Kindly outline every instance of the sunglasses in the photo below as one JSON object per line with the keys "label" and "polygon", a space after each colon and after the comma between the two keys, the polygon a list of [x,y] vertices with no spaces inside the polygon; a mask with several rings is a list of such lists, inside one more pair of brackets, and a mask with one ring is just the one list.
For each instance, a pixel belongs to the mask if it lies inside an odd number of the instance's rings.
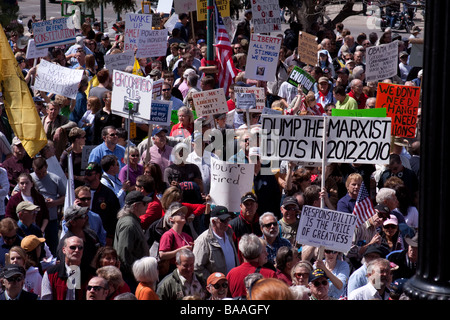
{"label": "sunglasses", "polygon": [[228,289],[228,283],[225,282],[221,284],[217,283],[212,286],[216,289],[220,289],[221,287],[226,289],[227,287]]}
{"label": "sunglasses", "polygon": [[320,281],[314,281],[313,284],[315,287],[319,287],[320,285],[324,286],[328,285],[328,281],[327,280],[324,280]]}
{"label": "sunglasses", "polygon": [[162,89],[163,92],[166,92],[172,90],[170,89]]}
{"label": "sunglasses", "polygon": [[297,278],[305,277],[305,278],[309,277],[309,273],[296,273],[293,275]]}
{"label": "sunglasses", "polygon": [[11,283],[14,282],[19,282],[23,280],[24,278],[23,276],[19,275],[20,276],[15,276],[8,278],[6,278],[7,281]]}
{"label": "sunglasses", "polygon": [[272,227],[273,226],[277,226],[278,223],[276,222],[272,222],[270,223],[264,224],[263,227],[268,228]]}
{"label": "sunglasses", "polygon": [[117,136],[117,133],[112,133],[108,135],[111,137]]}
{"label": "sunglasses", "polygon": [[74,246],[69,246],[69,249],[75,251],[77,249],[80,251],[84,249],[84,247],[80,245],[81,246],[77,246],[73,245]]}
{"label": "sunglasses", "polygon": [[334,254],[339,253],[337,251],[329,250],[324,250],[325,253],[330,254]]}
{"label": "sunglasses", "polygon": [[105,289],[105,288],[101,286],[92,286],[88,285],[87,287],[87,291],[91,291],[92,289],[97,292],[101,290],[102,289],[106,290]]}
{"label": "sunglasses", "polygon": [[81,201],[89,201],[93,198],[89,197],[83,197],[81,198],[77,198]]}
{"label": "sunglasses", "polygon": [[131,154],[130,157],[139,157],[139,154]]}
{"label": "sunglasses", "polygon": [[393,229],[397,228],[397,226],[393,224],[389,224],[382,226],[387,229]]}

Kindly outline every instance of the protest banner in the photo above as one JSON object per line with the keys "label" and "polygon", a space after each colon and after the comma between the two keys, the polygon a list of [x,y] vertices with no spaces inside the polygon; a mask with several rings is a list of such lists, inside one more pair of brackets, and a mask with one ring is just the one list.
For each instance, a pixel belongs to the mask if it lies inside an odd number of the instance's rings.
{"label": "protest banner", "polygon": [[318,49],[318,44],[315,36],[302,31],[299,32],[298,48],[299,56],[301,61],[312,66],[316,65],[318,61],[317,53]]}
{"label": "protest banner", "polygon": [[414,138],[416,134],[417,119],[420,95],[420,87],[390,84],[379,82],[377,92],[376,108],[385,108],[387,117],[391,118],[392,122],[391,135],[408,138]]}
{"label": "protest banner", "polygon": [[212,202],[216,205],[221,205],[227,207],[230,212],[240,212],[240,200],[243,194],[252,190],[254,174],[254,164],[236,164],[230,163],[213,158],[211,158],[211,181],[210,194]]}
{"label": "protest banner", "polygon": [[42,48],[40,49],[36,48],[36,45],[34,39],[29,39],[28,42],[26,55],[26,59],[33,59],[47,56],[48,52],[48,48]]}
{"label": "protest banner", "polygon": [[[240,93],[253,94],[256,100],[256,103],[254,107],[248,111],[253,112],[261,112],[263,108],[264,110],[266,100],[265,91],[264,93],[264,88],[258,87],[243,87],[235,86],[234,89],[236,97]],[[236,106],[237,109],[243,109],[239,103],[237,103]]]}
{"label": "protest banner", "polygon": [[105,55],[104,58],[105,64],[105,68],[112,72],[113,70],[124,71],[127,66],[133,66],[134,64],[134,52],[133,50],[129,50],[122,53],[113,54]]}
{"label": "protest banner", "polygon": [[280,6],[278,0],[251,0],[252,6],[252,21],[254,28],[254,33],[268,33],[281,30],[281,25]]}
{"label": "protest banner", "polygon": [[384,108],[362,109],[352,110],[348,110],[332,108],[332,116],[354,117],[379,117],[381,118],[386,117],[386,109]]}
{"label": "protest banner", "polygon": [[246,71],[245,69],[246,78],[251,79],[265,81],[275,81],[277,68],[278,58],[282,40],[281,38],[262,35],[252,33],[249,46],[249,50],[246,62]]}
{"label": "protest banner", "polygon": [[131,74],[116,70],[114,70],[112,80],[113,84],[112,91],[112,97],[111,108],[113,113],[126,118],[130,118],[130,103],[132,106],[131,114],[136,123],[140,120],[149,123],[151,111],[152,93],[153,83],[151,79],[145,78],[141,76]]}
{"label": "protest banner", "polygon": [[[196,3],[197,17],[197,21],[206,21],[207,15],[207,4],[208,0],[197,0]],[[217,0],[215,1],[218,11],[219,11],[221,16],[224,17],[229,17],[230,15],[230,1],[228,0]]]}
{"label": "protest banner", "polygon": [[192,93],[193,102],[197,113],[197,116],[200,117],[228,112],[228,108],[225,95],[223,89],[213,89],[211,90],[203,91]]}
{"label": "protest banner", "polygon": [[195,0],[175,0],[173,1],[175,13],[179,14],[182,13],[188,13],[194,11],[196,11],[197,1]]}
{"label": "protest banner", "polygon": [[158,57],[166,55],[167,45],[168,29],[154,30],[146,30],[144,29],[139,31],[138,44],[138,48],[136,52],[136,58]]}
{"label": "protest banner", "polygon": [[152,30],[152,15],[146,14],[139,14],[127,12],[125,15],[125,21],[124,44],[124,51],[133,50],[137,48],[139,34],[140,30]]}
{"label": "protest banner", "polygon": [[[376,118],[328,117],[327,125],[326,148],[325,160],[329,163],[354,163],[387,164],[389,159],[391,123],[390,118]],[[320,163],[323,159],[323,145],[324,117],[313,116],[291,117],[293,116],[262,115],[261,155],[263,160],[287,160]]]}
{"label": "protest banner", "polygon": [[173,0],[159,0],[158,3],[157,7],[156,12],[161,13],[170,13],[172,8]]}
{"label": "protest banner", "polygon": [[294,68],[289,75],[289,77],[287,81],[289,83],[297,88],[299,84],[302,85],[303,89],[303,93],[306,94],[310,91],[313,91],[315,80],[310,74],[301,68],[297,66],[294,66]]}
{"label": "protest banner", "polygon": [[45,48],[62,45],[66,44],[75,43],[76,37],[76,32],[75,28],[69,27],[74,24],[68,23],[70,17],[68,18],[60,18],[48,20],[32,23],[33,35],[35,42],[37,48]]}
{"label": "protest banner", "polygon": [[83,70],[75,70],[52,63],[42,59],[39,65],[38,65],[36,77],[33,89],[61,95],[75,100],[78,92],[78,87],[84,72]]}
{"label": "protest banner", "polygon": [[170,124],[170,118],[172,106],[172,101],[158,100],[152,100],[151,105],[150,119],[150,123],[157,125],[165,126],[169,126]]}
{"label": "protest banner", "polygon": [[366,51],[366,67],[365,71],[366,75],[366,82],[373,81],[383,80],[389,78],[397,74],[398,64],[398,40],[390,43],[376,46],[368,47]]}
{"label": "protest banner", "polygon": [[296,241],[299,243],[319,247],[340,252],[348,252],[352,244],[353,235],[355,228],[357,218],[354,214],[336,211],[305,205],[303,207],[297,231]]}

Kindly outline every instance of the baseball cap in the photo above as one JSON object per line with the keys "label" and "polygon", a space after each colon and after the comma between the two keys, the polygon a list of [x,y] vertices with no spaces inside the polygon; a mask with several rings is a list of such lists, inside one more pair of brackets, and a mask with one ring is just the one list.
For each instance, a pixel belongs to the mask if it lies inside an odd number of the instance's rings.
{"label": "baseball cap", "polygon": [[325,273],[323,269],[317,268],[316,268],[310,272],[309,277],[309,282],[312,282],[319,278],[324,277],[328,279],[328,278]]}
{"label": "baseball cap", "polygon": [[387,206],[380,204],[379,204],[375,206],[374,209],[380,212],[380,213],[389,214],[390,212],[389,208]]}
{"label": "baseball cap", "polygon": [[22,144],[22,143],[18,137],[17,139],[16,135],[14,138],[13,136],[12,142],[12,146],[16,146]]}
{"label": "baseball cap", "polygon": [[7,279],[12,277],[16,275],[20,275],[25,276],[26,272],[24,268],[21,266],[13,264],[9,264],[4,267],[2,271],[2,277]]}
{"label": "baseball cap", "polygon": [[257,202],[256,196],[252,193],[251,193],[244,195],[241,199],[241,203],[243,203],[248,200],[252,200],[256,202]]}
{"label": "baseball cap", "polygon": [[199,39],[197,42],[197,44],[205,43],[206,41],[203,39]]}
{"label": "baseball cap", "polygon": [[388,225],[392,224],[398,226],[398,220],[396,216],[391,214],[389,219],[385,220],[383,223],[384,227],[386,225]]}
{"label": "baseball cap", "polygon": [[213,209],[211,210],[210,215],[212,217],[216,217],[223,221],[229,218],[233,218],[234,217],[234,213],[230,212],[225,206],[217,206]]}
{"label": "baseball cap", "polygon": [[213,272],[207,279],[207,285],[213,285],[217,283],[218,281],[223,280],[227,280],[226,276],[222,273],[218,272]]}
{"label": "baseball cap", "polygon": [[288,197],[285,197],[282,203],[282,206],[285,207],[289,205],[296,205],[298,209],[298,203],[296,199],[297,198],[295,198],[291,196],[286,196]]}
{"label": "baseball cap", "polygon": [[162,127],[157,127],[155,128],[154,128],[152,132],[152,136],[154,136],[158,134],[163,131],[167,134],[168,132],[168,130]]}
{"label": "baseball cap", "polygon": [[134,191],[129,192],[125,198],[125,203],[126,205],[130,205],[137,202],[141,202],[148,203],[154,200],[150,197],[146,196],[141,192],[136,190]]}
{"label": "baseball cap", "polygon": [[320,77],[318,81],[318,83],[324,83],[322,82],[328,83],[328,81],[329,81],[327,77]]}
{"label": "baseball cap", "polygon": [[95,171],[96,172],[101,174],[102,172],[101,166],[98,163],[94,162],[90,162],[86,168],[85,167],[85,172]]}
{"label": "baseball cap", "polygon": [[82,214],[86,214],[89,209],[89,207],[81,207],[77,205],[73,205],[75,206],[69,206],[69,207],[64,209],[64,220],[67,222],[71,221],[78,217],[84,215]]}
{"label": "baseball cap", "polygon": [[27,252],[29,252],[33,250],[39,245],[45,242],[47,240],[46,239],[42,237],[40,238],[35,235],[29,235],[25,237],[24,237],[21,242],[21,247]]}
{"label": "baseball cap", "polygon": [[40,210],[40,207],[36,205],[29,201],[23,201],[19,203],[16,208],[16,213],[18,213],[22,211],[23,210],[28,210],[32,211],[35,210]]}

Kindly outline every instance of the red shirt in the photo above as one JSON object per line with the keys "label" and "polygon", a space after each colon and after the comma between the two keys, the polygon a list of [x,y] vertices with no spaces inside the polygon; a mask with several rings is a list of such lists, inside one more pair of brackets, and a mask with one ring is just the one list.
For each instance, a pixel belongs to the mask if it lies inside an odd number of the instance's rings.
{"label": "red shirt", "polygon": [[358,99],[355,96],[355,94],[353,90],[352,90],[347,94],[351,97],[355,99],[358,105],[358,109],[364,109],[365,107],[366,101],[368,98],[368,96],[366,94],[362,93]]}
{"label": "red shirt", "polygon": [[[244,283],[244,278],[249,274],[254,273],[258,266],[258,262],[245,262],[240,265],[230,270],[227,275],[227,280],[229,285],[229,289],[232,297],[246,296],[246,291]],[[259,272],[262,274],[264,278],[277,278],[276,272],[268,268],[262,267]]]}
{"label": "red shirt", "polygon": [[227,102],[228,110],[230,111],[234,110],[236,106],[234,101],[231,99],[227,100]]}

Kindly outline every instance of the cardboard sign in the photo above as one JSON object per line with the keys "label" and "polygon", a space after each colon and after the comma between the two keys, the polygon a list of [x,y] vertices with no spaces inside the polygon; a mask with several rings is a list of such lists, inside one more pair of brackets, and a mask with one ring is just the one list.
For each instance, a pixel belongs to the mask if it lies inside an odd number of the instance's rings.
{"label": "cardboard sign", "polygon": [[149,122],[151,113],[152,93],[153,83],[151,79],[136,75],[115,70],[114,69],[112,79],[113,83],[111,108],[113,113],[128,119],[130,111],[129,110],[132,106],[132,117],[139,122],[139,120]]}
{"label": "cardboard sign", "polygon": [[147,57],[158,57],[166,55],[167,47],[167,42],[168,32],[166,28],[161,30],[140,30],[138,40],[138,48],[136,52],[136,58]]}
{"label": "cardboard sign", "polygon": [[251,79],[265,81],[276,81],[276,72],[278,61],[279,53],[282,41],[282,38],[261,35],[253,33],[252,32],[249,46],[249,50],[246,62],[246,78]]}
{"label": "cardboard sign", "polygon": [[417,119],[420,95],[420,87],[414,86],[397,85],[385,83],[378,83],[376,106],[376,108],[385,108],[387,116],[392,119],[392,124],[391,135],[408,138],[414,138],[416,134]]}
{"label": "cardboard sign", "polygon": [[212,201],[215,205],[221,205],[227,207],[230,212],[240,212],[240,200],[243,194],[252,190],[254,175],[254,164],[233,164],[211,157],[211,181],[210,194]]}
{"label": "cardboard sign", "polygon": [[173,0],[159,0],[158,3],[156,11],[159,13],[170,13],[172,8]]}
{"label": "cardboard sign", "polygon": [[299,35],[298,50],[301,61],[312,66],[316,65],[318,61],[317,54],[318,48],[318,44],[316,40],[316,36],[307,33],[300,30]]}
{"label": "cardboard sign", "polygon": [[212,90],[202,91],[193,93],[192,96],[195,107],[198,117],[201,117],[211,115],[224,113],[228,112],[228,108],[225,95],[223,89],[214,89]]}
{"label": "cardboard sign", "polygon": [[[197,21],[206,21],[207,19],[207,4],[208,0],[197,0]],[[215,2],[219,12],[220,12],[221,17],[229,17],[230,15],[230,1],[228,0],[216,0]]]}
{"label": "cardboard sign", "polygon": [[278,0],[251,0],[252,8],[252,21],[254,28],[254,33],[268,33],[281,30],[281,25],[280,6]]}
{"label": "cardboard sign", "polygon": [[173,5],[174,3],[174,7],[175,13],[179,14],[182,13],[188,13],[194,11],[196,11],[197,3],[197,1],[195,0],[174,0]]}
{"label": "cardboard sign", "polygon": [[34,39],[29,39],[28,42],[26,55],[26,59],[31,59],[43,57],[47,56],[48,52],[48,49],[46,48],[42,48],[40,49],[36,48],[36,45]]}
{"label": "cardboard sign", "polygon": [[75,43],[76,39],[76,32],[75,28],[71,27],[72,23],[67,23],[70,18],[61,18],[48,20],[32,23],[33,32],[36,48],[46,48],[66,44]]}
{"label": "cardboard sign", "polygon": [[368,47],[366,51],[366,67],[365,71],[366,75],[366,82],[373,81],[383,80],[391,77],[397,74],[398,64],[398,40],[390,43],[372,47]]}
{"label": "cardboard sign", "polygon": [[172,106],[172,101],[156,100],[152,100],[151,104],[150,123],[157,125],[165,126],[169,126],[170,124],[170,118]]}
{"label": "cardboard sign", "polygon": [[294,68],[290,74],[288,80],[286,81],[297,88],[300,83],[303,87],[303,93],[307,94],[309,91],[313,91],[315,80],[308,72],[297,66],[294,66]]}
{"label": "cardboard sign", "polygon": [[126,67],[135,65],[134,64],[134,52],[133,50],[129,50],[122,53],[113,54],[109,54],[104,56],[105,66],[105,68],[112,72],[113,70],[124,71]]}
{"label": "cardboard sign", "polygon": [[298,243],[310,245],[317,247],[323,246],[325,249],[334,250],[340,252],[348,252],[351,246],[357,217],[353,214],[336,211],[305,205],[303,207],[297,232],[296,239]]}
{"label": "cardboard sign", "polygon": [[34,85],[34,89],[61,95],[75,100],[78,92],[78,87],[84,71],[82,70],[71,69],[57,64],[51,63],[45,60],[42,60],[38,66]]}
{"label": "cardboard sign", "polygon": [[125,21],[124,44],[124,51],[133,50],[137,48],[138,43],[138,39],[140,30],[152,30],[152,15],[131,13],[127,12],[125,16]]}
{"label": "cardboard sign", "polygon": [[333,108],[332,111],[332,116],[356,117],[386,117],[386,109],[384,108],[364,109],[350,110],[346,110]]}
{"label": "cardboard sign", "polygon": [[327,117],[326,155],[323,154],[324,117],[314,116],[288,116],[262,115],[261,155],[263,160],[284,160],[320,163],[324,155],[327,163],[355,163],[386,164],[389,160],[390,146],[391,122],[390,118],[362,118],[340,117]]}
{"label": "cardboard sign", "polygon": [[[241,87],[238,86],[234,87],[236,98],[239,93],[253,94],[256,100],[256,102],[254,106],[255,107],[250,110],[250,112],[261,112],[261,110],[265,108],[266,98],[264,90],[264,88],[258,87]],[[239,103],[236,103],[236,108],[239,109],[243,109]]]}

